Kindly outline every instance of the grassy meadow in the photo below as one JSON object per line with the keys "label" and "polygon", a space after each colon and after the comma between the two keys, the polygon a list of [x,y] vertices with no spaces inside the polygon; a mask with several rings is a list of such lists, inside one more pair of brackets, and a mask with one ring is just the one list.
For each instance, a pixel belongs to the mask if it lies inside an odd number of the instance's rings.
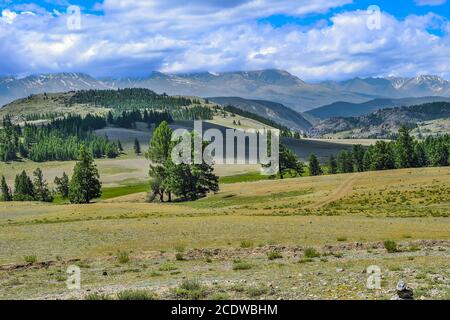
{"label": "grassy meadow", "polygon": [[[140,295],[163,299],[261,299],[388,299],[393,295],[396,282],[403,278],[415,291],[416,298],[428,299],[449,298],[450,271],[448,267],[450,244],[450,168],[423,168],[272,180],[263,179],[248,167],[221,178],[221,191],[195,202],[181,203],[145,203],[147,183],[130,179],[128,184],[111,182],[104,190],[103,198],[89,205],[26,203],[1,203],[0,212],[0,298],[79,299],[123,299],[128,295]],[[80,266],[82,271],[82,290],[72,291],[66,289],[66,267],[73,264]],[[379,290],[366,289],[368,275],[364,272],[370,265],[378,265],[382,271],[382,284]],[[387,251],[384,240],[393,240],[398,248]],[[111,169],[105,177],[124,174]],[[99,169],[105,170],[100,160]]]}

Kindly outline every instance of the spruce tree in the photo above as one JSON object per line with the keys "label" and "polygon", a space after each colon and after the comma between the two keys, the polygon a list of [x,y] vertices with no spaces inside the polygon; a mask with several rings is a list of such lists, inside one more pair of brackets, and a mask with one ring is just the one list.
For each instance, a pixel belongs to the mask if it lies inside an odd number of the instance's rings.
{"label": "spruce tree", "polygon": [[338,172],[338,168],[336,159],[335,157],[331,155],[329,158],[328,165],[329,168],[328,173],[331,174],[336,174]]}
{"label": "spruce tree", "polygon": [[99,174],[91,154],[84,145],[82,145],[79,152],[79,160],[75,165],[73,174],[69,186],[69,199],[71,203],[77,203],[79,204],[88,203],[92,200],[101,196],[101,183],[99,179]]}
{"label": "spruce tree", "polygon": [[357,172],[363,172],[364,170],[364,157],[365,151],[362,145],[354,145],[352,151],[353,163]]}
{"label": "spruce tree", "polygon": [[123,152],[123,147],[120,140],[117,140],[117,147],[120,152]]}
{"label": "spruce tree", "polygon": [[6,180],[4,176],[2,176],[1,183],[1,200],[4,201],[12,201],[12,198],[11,191],[8,185],[7,184]]}
{"label": "spruce tree", "polygon": [[134,143],[134,150],[135,154],[139,155],[140,153],[141,155],[141,149],[139,141],[137,138],[135,138]]}
{"label": "spruce tree", "polygon": [[22,173],[18,175],[16,175],[15,181],[14,194],[13,199],[16,201],[33,201],[35,198],[34,189],[33,184],[31,180],[28,176],[25,171],[22,171]]}
{"label": "spruce tree", "polygon": [[398,134],[399,134],[398,140],[397,140],[395,148],[396,154],[396,164],[397,168],[406,168],[413,167],[417,164],[414,163],[414,141],[413,137],[411,137],[410,133],[410,129],[403,125],[399,130]]}
{"label": "spruce tree", "polygon": [[69,195],[69,178],[65,172],[63,172],[63,174],[61,178],[57,177],[55,177],[54,184],[55,182],[57,192],[60,193],[63,199],[67,199]]}
{"label": "spruce tree", "polygon": [[323,173],[318,160],[316,156],[313,154],[311,154],[309,158],[309,172],[311,176],[317,176],[322,174]]}
{"label": "spruce tree", "polygon": [[340,152],[338,156],[338,168],[339,172],[344,173],[349,173],[353,172],[353,165],[352,156],[348,151],[344,150]]}
{"label": "spruce tree", "polygon": [[53,201],[53,197],[48,187],[48,186],[47,182],[43,179],[43,174],[40,168],[37,168],[33,173],[35,179],[34,180],[34,191],[35,195],[34,196],[36,201],[48,202],[52,202]]}
{"label": "spruce tree", "polygon": [[290,173],[291,176],[295,176],[303,174],[303,164],[294,153],[293,151],[282,144],[280,144],[279,149],[279,169],[280,179],[283,179],[286,173]]}

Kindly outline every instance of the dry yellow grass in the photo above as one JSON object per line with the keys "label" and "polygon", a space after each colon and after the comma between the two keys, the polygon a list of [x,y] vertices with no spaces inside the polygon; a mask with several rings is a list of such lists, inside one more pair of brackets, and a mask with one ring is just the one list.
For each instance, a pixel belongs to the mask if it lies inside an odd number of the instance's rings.
{"label": "dry yellow grass", "polygon": [[[167,295],[167,288],[184,276],[194,277],[206,272],[208,279],[240,281],[244,279],[262,283],[276,279],[280,286],[279,298],[306,297],[303,291],[292,291],[287,277],[300,272],[313,284],[310,293],[330,297],[358,297],[357,292],[363,290],[364,276],[358,277],[357,289],[334,271],[344,265],[358,274],[370,264],[379,264],[386,268],[399,268],[411,266],[420,271],[433,270],[439,273],[448,258],[448,249],[444,246],[450,239],[449,201],[450,181],[450,168],[423,168],[304,178],[222,185],[219,193],[192,203],[154,204],[145,203],[143,194],[131,195],[89,205],[59,205],[35,203],[2,203],[0,207],[0,265],[23,263],[24,256],[36,256],[39,261],[60,261],[64,265],[72,259],[80,259],[80,264],[93,266],[84,268],[85,280],[91,287],[113,292],[135,286],[145,279],[146,285]],[[329,257],[305,265],[297,263],[290,251],[284,252],[282,262],[267,263],[266,252],[271,247],[309,247],[322,248],[328,245],[338,246],[342,244],[341,239],[350,244],[359,243],[369,246],[390,239],[401,243],[405,241],[432,240],[442,247],[426,251],[433,260],[423,258],[425,251],[412,253],[414,262],[403,253],[393,257],[387,257],[382,247],[372,255],[371,251],[346,252],[347,258]],[[55,283],[54,278],[61,268],[58,264],[49,269],[23,270],[19,269],[8,275],[8,271],[0,271],[4,290],[0,288],[0,297],[70,297],[61,284]],[[229,250],[232,258],[243,240],[251,243],[259,253],[238,251],[244,259],[248,259],[255,268],[244,274],[232,270],[232,259],[225,257],[213,257],[213,267],[208,268],[203,259],[203,250]],[[174,248],[182,246],[190,251],[186,254],[200,255],[186,262],[177,262],[173,273],[158,270],[171,262]],[[337,281],[336,288],[327,293],[320,293],[321,278],[315,275],[318,269],[325,273],[330,281]],[[118,251],[131,252],[130,266],[117,265],[115,257]],[[386,192],[397,192],[399,199],[405,199],[403,204],[386,202]],[[388,273],[389,286],[395,285],[398,276]],[[106,268],[115,277],[102,277],[100,272]],[[154,269],[144,265],[162,264]],[[28,283],[25,287],[17,287],[17,283]],[[376,298],[373,292],[365,292],[372,298]]]}

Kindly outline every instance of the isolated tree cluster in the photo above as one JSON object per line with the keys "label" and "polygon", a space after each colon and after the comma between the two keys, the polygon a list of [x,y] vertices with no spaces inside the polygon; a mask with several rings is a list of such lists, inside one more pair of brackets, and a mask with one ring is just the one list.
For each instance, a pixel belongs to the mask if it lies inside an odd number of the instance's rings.
{"label": "isolated tree cluster", "polygon": [[171,158],[172,149],[175,143],[171,141],[172,137],[172,131],[166,122],[162,122],[155,130],[147,153],[147,157],[151,162],[149,173],[151,190],[150,201],[157,199],[163,203],[166,195],[168,201],[172,201],[172,197],[175,196],[180,200],[195,200],[204,196],[209,192],[216,192],[219,190],[218,177],[214,174],[212,166],[203,161],[201,164],[175,164]]}

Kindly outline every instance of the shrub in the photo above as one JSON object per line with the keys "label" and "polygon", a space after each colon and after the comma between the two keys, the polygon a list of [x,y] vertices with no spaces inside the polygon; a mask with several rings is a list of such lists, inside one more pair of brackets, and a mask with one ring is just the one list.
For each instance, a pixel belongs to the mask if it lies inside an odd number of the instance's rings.
{"label": "shrub", "polygon": [[413,245],[409,247],[408,250],[408,251],[413,252],[420,251],[420,247],[416,246],[417,245]]}
{"label": "shrub", "polygon": [[91,293],[84,297],[84,300],[97,300],[95,301],[102,300],[112,300],[109,296],[105,294]]}
{"label": "shrub", "polygon": [[248,293],[249,297],[258,297],[263,295],[267,293],[268,291],[269,290],[265,287],[249,287],[247,290],[247,295]]}
{"label": "shrub", "polygon": [[128,291],[119,292],[117,295],[117,299],[120,300],[142,300],[140,301],[147,300],[156,300],[157,298],[155,294],[151,292],[144,290],[134,290],[136,291],[130,290],[126,290]]}
{"label": "shrub", "polygon": [[119,262],[119,263],[124,264],[129,262],[130,261],[129,254],[129,253],[125,251],[122,251],[118,253],[117,258]]}
{"label": "shrub", "polygon": [[184,257],[182,253],[181,252],[177,252],[175,256],[176,260],[181,261],[185,260],[184,259]]}
{"label": "shrub", "polygon": [[305,258],[309,258],[310,259],[320,257],[320,254],[313,248],[307,248],[306,250],[305,248],[304,256]]}
{"label": "shrub", "polygon": [[198,280],[194,279],[187,279],[182,282],[178,288],[173,289],[173,292],[176,298],[183,299],[198,300],[206,297],[207,293],[205,289],[203,287]]}
{"label": "shrub", "polygon": [[177,267],[172,263],[166,263],[162,264],[159,268],[159,271],[170,271],[177,270]]}
{"label": "shrub", "polygon": [[245,261],[239,260],[235,260],[233,263],[233,270],[247,270],[252,268],[252,265],[249,263]]}
{"label": "shrub", "polygon": [[273,260],[282,258],[282,256],[280,252],[276,251],[271,251],[267,253],[267,254],[269,260]]}
{"label": "shrub", "polygon": [[342,242],[347,241],[347,238],[345,237],[338,237],[337,240],[338,242]]}
{"label": "shrub", "polygon": [[24,261],[27,263],[35,263],[37,262],[37,258],[36,255],[31,255],[27,256],[24,256]]}
{"label": "shrub", "polygon": [[384,242],[384,246],[388,253],[393,253],[398,252],[397,243],[395,241],[389,240],[385,240]]}
{"label": "shrub", "polygon": [[249,248],[253,247],[253,242],[249,240],[242,240],[240,244],[240,247],[243,248]]}

